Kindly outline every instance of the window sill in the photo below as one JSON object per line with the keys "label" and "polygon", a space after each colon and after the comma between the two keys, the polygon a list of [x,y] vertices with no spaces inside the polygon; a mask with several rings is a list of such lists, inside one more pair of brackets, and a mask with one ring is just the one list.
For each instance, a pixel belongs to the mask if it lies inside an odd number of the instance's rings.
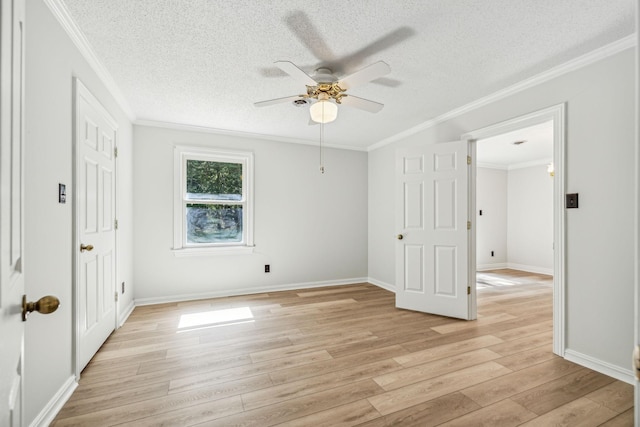
{"label": "window sill", "polygon": [[172,249],[172,251],[175,257],[184,257],[207,256],[237,255],[252,254],[254,251],[254,246],[238,246],[234,247],[211,247],[189,248]]}

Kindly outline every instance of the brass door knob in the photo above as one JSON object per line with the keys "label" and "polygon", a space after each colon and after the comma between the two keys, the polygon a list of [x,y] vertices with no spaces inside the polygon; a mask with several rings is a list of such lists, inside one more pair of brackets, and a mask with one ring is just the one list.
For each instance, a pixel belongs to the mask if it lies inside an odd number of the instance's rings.
{"label": "brass door knob", "polygon": [[83,252],[86,250],[87,251],[92,251],[94,249],[93,245],[87,245],[81,244],[80,247],[80,251]]}
{"label": "brass door knob", "polygon": [[55,312],[59,308],[60,302],[58,298],[54,296],[46,296],[42,298],[35,302],[27,302],[27,298],[26,295],[23,295],[22,302],[22,320],[26,321],[28,316],[30,312],[36,311],[42,314],[47,314]]}
{"label": "brass door knob", "polygon": [[401,234],[398,234],[397,237],[398,240],[401,240],[405,237]]}

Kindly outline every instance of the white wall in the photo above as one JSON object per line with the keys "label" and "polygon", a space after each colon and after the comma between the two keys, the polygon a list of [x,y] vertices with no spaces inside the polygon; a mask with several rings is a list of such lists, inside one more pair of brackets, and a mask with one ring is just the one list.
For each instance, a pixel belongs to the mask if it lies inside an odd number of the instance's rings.
{"label": "white wall", "polygon": [[[546,274],[553,274],[553,180],[548,174],[546,164],[529,167],[503,170],[478,167],[476,182],[477,186],[476,197],[476,244],[477,270],[501,268],[511,268]],[[483,210],[483,216],[479,215],[479,210]],[[495,255],[490,257],[493,250]]]}
{"label": "white wall", "polygon": [[[318,171],[318,146],[281,143],[197,132],[140,126],[134,126],[134,190],[135,232],[134,236],[136,301],[144,303],[156,301],[258,292],[282,288],[292,288],[329,283],[346,283],[365,279],[367,272],[367,154],[363,152],[332,149],[325,149],[325,175]],[[255,254],[246,255],[176,257],[171,250],[173,243],[173,147],[176,143],[182,145],[197,145],[255,152]],[[264,273],[264,264],[271,264],[271,273]]]}
{"label": "white wall", "polygon": [[508,175],[507,208],[507,262],[509,267],[526,271],[531,271],[546,274],[553,274],[553,180],[549,175],[546,164],[531,167],[509,170]]}
{"label": "white wall", "polygon": [[392,285],[395,281],[394,246],[394,192],[394,159],[396,146],[435,143],[459,139],[462,134],[561,103],[567,104],[566,193],[580,192],[580,208],[566,211],[567,348],[576,354],[587,355],[602,366],[607,365],[630,375],[629,362],[633,339],[633,260],[634,198],[634,113],[634,49],[629,49],[608,58],[438,124],[394,144],[369,152],[369,276],[375,281]]}
{"label": "white wall", "polygon": [[[476,177],[476,263],[478,269],[505,268],[508,261],[507,254],[507,171],[503,170],[478,167]],[[482,215],[478,214],[482,209]],[[490,256],[493,250],[494,256]]]}
{"label": "white wall", "polygon": [[[61,301],[61,306],[55,313],[45,316],[36,313],[30,316],[25,330],[25,419],[29,423],[39,418],[55,396],[72,378],[72,257],[75,249],[72,245],[73,226],[72,133],[72,78],[77,75],[101,101],[119,123],[118,198],[118,210],[121,226],[118,236],[118,283],[125,281],[132,285],[132,270],[133,260],[131,234],[132,209],[131,194],[132,125],[67,36],[42,0],[28,0],[26,4],[26,88],[25,108],[26,144],[24,154],[25,166],[25,285],[28,298],[35,300],[45,295],[57,295]],[[58,204],[58,182],[67,185],[67,204]],[[127,306],[133,299],[130,291],[120,298],[120,306]]]}

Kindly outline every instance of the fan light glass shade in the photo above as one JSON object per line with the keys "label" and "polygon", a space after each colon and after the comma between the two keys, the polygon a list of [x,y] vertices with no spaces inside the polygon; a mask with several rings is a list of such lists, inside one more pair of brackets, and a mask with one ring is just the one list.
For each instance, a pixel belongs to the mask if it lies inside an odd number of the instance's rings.
{"label": "fan light glass shade", "polygon": [[336,104],[327,100],[319,100],[310,107],[310,116],[312,121],[319,123],[328,123],[334,121],[337,117],[338,108]]}

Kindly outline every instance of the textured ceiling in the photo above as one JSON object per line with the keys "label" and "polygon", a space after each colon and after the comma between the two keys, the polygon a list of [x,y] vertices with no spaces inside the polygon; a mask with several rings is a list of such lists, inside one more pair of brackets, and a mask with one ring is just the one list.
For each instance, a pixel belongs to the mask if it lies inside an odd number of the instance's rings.
{"label": "textured ceiling", "polygon": [[304,93],[304,87],[272,65],[275,60],[292,61],[310,75],[319,66],[330,66],[338,78],[382,59],[393,69],[386,77],[348,91],[354,95],[385,104],[384,110],[374,114],[340,105],[338,120],[325,126],[326,144],[363,149],[419,125],[428,120],[634,33],[635,0],[370,0],[308,2],[301,0],[264,1],[162,0],[63,0],[69,12],[126,98],[137,119],[184,124],[305,141],[318,141],[319,126],[308,126],[308,107],[296,107],[289,103],[260,108],[253,107],[254,102]]}
{"label": "textured ceiling", "polygon": [[[543,123],[489,138],[478,140],[477,145],[477,160],[479,166],[488,166],[508,169],[510,167],[517,166],[529,163],[549,163],[553,157],[553,121]],[[513,144],[518,141],[526,141],[521,144]]]}

